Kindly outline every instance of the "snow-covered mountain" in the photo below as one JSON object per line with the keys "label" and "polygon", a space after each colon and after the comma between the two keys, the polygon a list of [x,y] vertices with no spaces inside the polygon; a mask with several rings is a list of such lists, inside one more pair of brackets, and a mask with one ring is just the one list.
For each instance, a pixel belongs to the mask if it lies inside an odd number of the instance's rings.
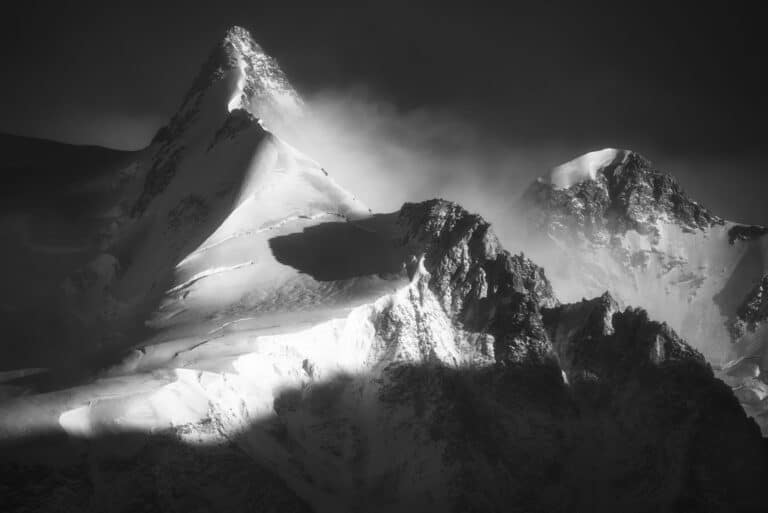
{"label": "snow-covered mountain", "polygon": [[[70,272],[61,271],[60,313],[73,327],[66,347],[82,358],[66,372],[4,368],[0,423],[0,492],[11,511],[253,510],[288,511],[759,511],[763,508],[762,485],[768,474],[760,431],[699,353],[664,324],[600,291],[594,299],[562,304],[542,267],[504,250],[486,220],[450,202],[435,200],[405,205],[396,213],[374,214],[332,180],[323,168],[268,128],[301,116],[301,102],[279,69],[242,28],[233,28],[216,48],[177,113],[147,149],[116,170],[88,183],[91,191],[110,191],[95,208],[93,238]],[[748,324],[763,312],[759,289],[743,312]],[[698,222],[721,222],[692,207],[682,208]],[[46,331],[48,345],[58,343],[53,332]],[[557,187],[574,186],[566,176]]]}
{"label": "snow-covered mountain", "polygon": [[548,177],[537,180],[525,194],[523,202],[532,238],[528,253],[547,268],[555,290],[563,300],[572,300],[609,290],[621,303],[642,306],[655,318],[665,321],[701,352],[719,371],[719,375],[732,386],[748,412],[756,418],[764,430],[768,430],[768,388],[763,370],[768,364],[768,331],[765,289],[768,270],[768,228],[737,224],[720,218],[687,196],[672,176],[655,169],[651,163],[636,153],[627,150],[605,149],[587,154],[555,168]]}

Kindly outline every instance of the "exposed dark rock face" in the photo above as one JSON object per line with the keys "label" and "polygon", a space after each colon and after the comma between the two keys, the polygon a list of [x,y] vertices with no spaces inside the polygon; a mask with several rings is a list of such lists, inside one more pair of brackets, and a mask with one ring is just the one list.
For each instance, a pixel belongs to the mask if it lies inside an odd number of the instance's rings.
{"label": "exposed dark rock face", "polygon": [[425,266],[431,275],[430,286],[441,300],[443,307],[453,314],[463,328],[476,332],[484,331],[495,337],[495,352],[497,360],[509,363],[543,362],[551,353],[540,320],[540,308],[558,304],[543,269],[521,255],[513,255],[503,249],[488,223],[478,215],[471,214],[456,204],[440,200],[433,200],[419,204],[406,204],[401,210],[400,223],[406,227],[405,244],[413,246],[415,251],[425,253]]}
{"label": "exposed dark rock face", "polygon": [[[601,297],[544,311],[544,321],[569,382],[581,421],[591,425],[606,437],[601,443],[620,445],[629,467],[636,467],[636,481],[625,480],[619,476],[632,474],[628,467],[616,468],[613,484],[627,497],[635,497],[635,505],[625,504],[618,509],[643,510],[641,506],[679,511],[725,511],[731,507],[756,511],[761,507],[759,498],[748,489],[755,484],[754,473],[765,473],[764,454],[758,453],[734,459],[731,451],[758,450],[759,431],[754,422],[747,418],[728,387],[716,379],[703,356],[678,337],[668,326],[649,320],[644,310],[628,308],[622,312],[609,294]],[[728,482],[728,491],[719,491],[710,485],[711,478],[720,483]],[[655,498],[643,497],[639,481],[657,494]],[[592,457],[610,466],[610,459],[598,451]],[[732,472],[745,476],[752,484],[733,478]],[[617,436],[626,437],[622,442],[608,440]]]}
{"label": "exposed dark rock face", "polygon": [[180,107],[168,124],[160,129],[153,139],[150,147],[154,154],[150,168],[146,175],[144,188],[132,210],[132,216],[137,217],[144,213],[153,198],[164,190],[173,178],[181,160],[187,156],[184,137],[197,122],[204,102],[228,100],[217,97],[228,79],[234,95],[241,95],[234,104],[219,106],[231,110],[228,114],[222,116],[207,148],[209,152],[222,141],[231,139],[239,133],[256,125],[263,136],[264,131],[260,124],[264,117],[271,118],[281,116],[276,104],[280,102],[290,103],[293,109],[299,110],[302,103],[275,60],[266,54],[245,29],[236,26],[230,28],[221,42],[215,46],[183,100]]}
{"label": "exposed dark rock face", "polygon": [[165,190],[170,184],[176,174],[183,152],[183,147],[175,147],[165,146],[158,151],[155,159],[153,160],[152,165],[146,176],[143,189],[130,214],[135,217],[142,215],[154,198]]}
{"label": "exposed dark rock face", "polygon": [[[651,511],[759,511],[763,505],[756,491],[767,472],[759,428],[747,417],[728,386],[716,379],[703,357],[665,324],[650,320],[644,310],[628,308],[623,311],[609,294],[574,304],[559,305],[541,268],[521,256],[512,256],[500,247],[487,222],[444,200],[404,206],[400,220],[408,229],[405,241],[425,251],[431,288],[464,329],[486,332],[495,338],[496,367],[469,373],[448,370],[400,369],[386,397],[392,401],[412,401],[436,406],[428,418],[430,433],[447,444],[446,459],[457,467],[456,504],[465,509],[491,510],[480,505],[513,502],[531,510]],[[603,482],[606,487],[596,491],[595,482]]]}
{"label": "exposed dark rock face", "polygon": [[[227,117],[223,126],[218,130],[209,146],[207,152],[212,149],[223,140],[232,140],[237,134],[258,124],[258,120],[249,111],[242,109],[234,109]],[[260,129],[263,134],[263,129]]]}
{"label": "exposed dark rock face", "polygon": [[768,321],[768,274],[766,274],[754,288],[750,292],[737,312],[736,317],[730,324],[734,340],[738,340],[748,332],[755,332],[759,326]]}
{"label": "exposed dark rock face", "polygon": [[243,108],[255,104],[266,111],[253,114],[261,119],[267,114],[273,114],[273,94],[277,93],[293,102],[296,106],[300,106],[302,102],[275,60],[267,54],[253,39],[247,30],[233,25],[228,31],[220,43],[214,47],[184,98],[179,109],[167,126],[161,128],[151,142],[162,144],[175,139],[188,128],[198,114],[202,100],[211,87],[228,73],[242,67],[244,78],[239,104],[235,108]]}
{"label": "exposed dark rock face", "polygon": [[756,225],[736,225],[731,228],[728,233],[730,244],[734,244],[736,240],[747,241],[757,239],[768,233],[768,227]]}
{"label": "exposed dark rock face", "polygon": [[[688,197],[671,175],[657,171],[647,160],[633,152],[613,150],[619,155],[609,163],[578,159],[553,170],[550,180],[539,180],[526,191],[523,202],[532,251],[547,268],[558,292],[571,300],[578,298],[581,290],[589,288],[589,296],[609,289],[619,302],[645,307],[657,319],[667,321],[706,356],[718,369],[743,358],[758,362],[757,375],[738,380],[732,375],[718,375],[731,385],[740,398],[750,397],[749,404],[761,404],[760,408],[746,410],[760,422],[764,433],[768,433],[768,414],[760,410],[768,407],[762,385],[753,381],[761,374],[765,378],[767,332],[760,314],[760,287],[755,285],[766,273],[766,238],[768,228],[728,223]],[[586,167],[580,168],[572,163],[586,163]],[[574,169],[582,174],[567,175]],[[560,262],[566,263],[563,267],[552,267]]]}
{"label": "exposed dark rock face", "polygon": [[[26,463],[0,463],[0,471],[20,476],[22,491],[31,478],[42,483],[36,492],[71,511],[85,511],[110,497],[134,491],[119,503],[152,510],[186,510],[191,496],[201,508],[306,510],[303,492],[238,451],[267,434],[292,453],[311,490],[317,487],[301,455],[322,454],[345,467],[371,472],[350,495],[349,510],[416,511],[510,511],[510,504],[521,511],[762,511],[762,486],[768,475],[759,428],[745,414],[730,389],[715,378],[703,358],[665,325],[650,320],[643,310],[620,310],[609,294],[574,304],[559,304],[542,269],[523,256],[509,254],[499,244],[487,222],[452,203],[436,200],[402,207],[398,220],[403,236],[396,242],[424,260],[411,271],[415,284],[405,301],[408,315],[385,309],[372,324],[385,344],[415,343],[425,359],[393,363],[385,355],[370,375],[346,376],[298,389],[285,389],[274,398],[274,418],[252,419],[241,433],[227,435],[235,445],[195,446],[179,441],[182,433],[217,432],[214,424],[180,426],[166,438],[147,435],[128,456],[90,449],[90,467],[77,463],[55,470]],[[459,366],[435,357],[438,334],[495,343],[490,364]],[[425,467],[422,479],[404,481],[407,471],[379,469],[367,456],[393,438],[407,439]],[[201,207],[193,196],[180,205],[176,214],[196,216]],[[303,428],[323,434],[316,447],[301,434]],[[11,512],[31,503],[13,491]],[[96,441],[111,449],[126,445],[119,439]],[[310,376],[316,373],[313,364],[305,359],[300,366]],[[360,421],[377,417],[385,428]]]}
{"label": "exposed dark rock face", "polygon": [[[620,477],[629,467],[616,468],[613,484],[627,497],[635,497],[635,506],[627,504],[618,509],[643,510],[641,506],[679,511],[727,511],[730,507],[758,511],[761,500],[748,488],[755,486],[754,473],[765,473],[764,454],[758,453],[747,455],[741,451],[758,450],[759,430],[741,409],[728,387],[716,379],[701,355],[690,347],[665,325],[649,320],[644,311],[630,309],[620,312],[609,295],[577,304],[562,306],[545,313],[545,321],[570,382],[581,418],[588,424],[600,419],[594,426],[605,438],[603,443],[621,445],[630,467],[635,467],[637,481],[631,484]],[[657,494],[654,499],[641,497],[639,481]],[[709,481],[728,483],[720,492]],[[598,451],[593,457],[610,465],[607,458]],[[734,472],[746,478],[752,484],[733,478]],[[733,450],[745,455],[744,459],[732,458]],[[615,436],[625,437],[622,442],[607,442]]]}
{"label": "exposed dark rock face", "polygon": [[[240,27],[233,27],[219,44],[214,47],[204,63],[182,101],[180,108],[172,118],[168,124],[160,129],[153,139],[152,143],[164,143],[175,139],[182,133],[197,114],[199,104],[204,94],[214,83],[222,78],[227,71],[234,69],[238,66],[238,56],[234,41],[242,36]],[[246,31],[245,36],[250,39]]]}
{"label": "exposed dark rock face", "polygon": [[[116,278],[140,281],[135,297],[157,294],[170,302],[159,305],[154,299],[118,323],[118,314],[104,316],[98,332],[115,333],[137,345],[119,364],[94,366],[95,380],[0,405],[0,502],[2,511],[449,511],[762,512],[768,469],[759,429],[704,360],[666,324],[655,322],[641,309],[621,308],[611,295],[561,305],[543,269],[524,256],[504,251],[486,220],[441,199],[403,206],[400,213],[353,220],[333,211],[349,203],[333,200],[320,212],[239,210],[229,201],[243,172],[252,171],[248,145],[262,142],[247,137],[262,114],[249,108],[271,87],[292,92],[279,69],[241,28],[233,28],[216,48],[171,123],[157,135],[142,171],[150,170],[125,203],[135,216],[153,220],[142,252],[144,267],[105,252],[66,283],[72,298],[103,313],[113,307],[104,299]],[[684,195],[676,181],[630,152],[589,180],[564,190],[539,182],[527,194],[540,207],[538,222],[563,235],[605,245],[613,234],[634,230],[653,236],[657,219],[667,219],[693,231],[723,222]],[[216,105],[209,125],[187,137],[203,97],[228,71],[244,70],[225,106]],[[232,176],[176,182],[177,178],[212,167],[233,137],[244,151],[244,163],[231,166]],[[754,386],[736,391],[743,402],[761,402],[768,393],[751,361],[728,370],[735,379],[753,380]],[[748,326],[767,318],[768,275],[738,313]],[[298,180],[283,188],[255,191],[248,205],[290,202]],[[157,312],[176,323],[150,337],[134,335]],[[224,274],[272,259],[276,264],[253,268],[252,275],[286,274],[284,280],[247,281],[247,274]],[[237,212],[252,222],[237,226],[204,248],[199,247]],[[32,428],[56,433],[44,443],[19,444]],[[306,171],[310,184],[333,197],[344,193]],[[263,300],[228,294],[243,277],[246,295],[266,293]],[[629,256],[637,268],[646,265],[651,256],[639,251]],[[216,309],[193,311],[194,301],[217,302]],[[306,203],[327,202],[311,187]],[[195,250],[194,268],[181,265]],[[203,285],[210,276],[217,282],[207,291]],[[209,250],[232,259],[211,259]],[[182,286],[170,288],[178,271]],[[335,300],[344,308],[324,310]],[[133,232],[124,244],[134,246]]]}
{"label": "exposed dark rock face", "polygon": [[569,382],[573,383],[585,377],[601,376],[609,379],[614,376],[625,376],[648,366],[662,366],[672,362],[687,361],[704,369],[709,369],[702,355],[693,349],[665,324],[649,320],[645,310],[629,308],[621,312],[615,300],[607,293],[600,297],[574,304],[569,304],[545,311],[544,319],[560,357],[560,361],[569,376]]}
{"label": "exposed dark rock face", "polygon": [[602,169],[593,180],[587,180],[562,190],[542,180],[535,181],[523,197],[534,229],[543,229],[565,238],[584,237],[587,241],[598,244],[607,244],[612,234],[622,234],[629,230],[635,230],[642,234],[654,235],[655,230],[654,223],[661,218],[673,221],[690,230],[702,229],[717,224],[722,224],[723,220],[687,196],[673,176],[656,170],[648,160],[633,152],[628,152],[625,158]]}

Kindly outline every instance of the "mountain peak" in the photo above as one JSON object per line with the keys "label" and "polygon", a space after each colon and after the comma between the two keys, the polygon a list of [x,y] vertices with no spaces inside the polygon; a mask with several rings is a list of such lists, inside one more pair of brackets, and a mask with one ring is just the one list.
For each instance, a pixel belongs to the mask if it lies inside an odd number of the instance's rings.
{"label": "mountain peak", "polygon": [[670,221],[688,230],[704,229],[714,225],[721,225],[725,222],[688,196],[673,175],[656,169],[650,161],[634,151],[607,148],[585,154],[553,169],[548,179],[540,179],[533,183],[524,196],[525,204],[532,208],[528,215],[536,219],[533,224],[540,228],[542,223],[550,230],[561,232],[567,238],[583,236],[595,243],[607,243],[613,235],[633,230],[658,237],[657,221]]}
{"label": "mountain peak", "polygon": [[588,180],[595,180],[598,173],[611,164],[622,161],[630,152],[626,150],[611,148],[606,148],[601,150],[589,152],[556,167],[551,170],[549,177],[549,181],[555,189],[566,189]]}
{"label": "mountain peak", "polygon": [[224,40],[227,41],[237,40],[247,42],[253,45],[257,46],[252,36],[248,30],[243,27],[237,25],[233,25],[227,29]]}
{"label": "mountain peak", "polygon": [[215,45],[183,100],[181,106],[168,125],[156,134],[155,141],[172,139],[184,131],[199,118],[206,116],[205,112],[210,113],[213,117],[240,109],[248,112],[263,125],[282,125],[302,116],[303,102],[274,58],[268,55],[245,28],[233,25],[225,33],[224,37]]}
{"label": "mountain peak", "polygon": [[261,119],[278,114],[282,117],[300,115],[302,107],[301,99],[290,83],[276,60],[267,54],[253,38],[248,30],[238,26],[234,26],[228,29],[222,42],[219,47],[222,53],[213,51],[223,58],[219,65],[219,69],[223,68],[234,71],[238,74],[237,85],[228,105],[229,112],[240,107]]}

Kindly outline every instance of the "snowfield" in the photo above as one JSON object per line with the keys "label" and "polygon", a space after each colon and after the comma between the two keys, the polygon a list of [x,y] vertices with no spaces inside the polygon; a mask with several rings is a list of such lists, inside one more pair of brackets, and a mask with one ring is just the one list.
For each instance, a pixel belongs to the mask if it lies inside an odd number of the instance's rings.
{"label": "snowfield", "polygon": [[[421,257],[410,271],[405,267],[411,254],[400,244],[405,234],[395,214],[377,216],[335,183],[321,166],[264,128],[273,119],[277,125],[300,113],[301,103],[273,61],[235,31],[231,36],[236,65],[224,70],[210,83],[195,87],[170,125],[171,139],[158,138],[129,173],[121,173],[114,185],[122,192],[108,212],[115,222],[99,254],[63,285],[85,324],[114,327],[141,321],[145,335],[93,377],[47,393],[17,396],[0,403],[0,440],[21,440],[60,430],[75,438],[92,439],[124,433],[159,433],[178,430],[190,444],[215,444],[235,439],[255,460],[271,468],[321,511],[355,510],[358,499],[347,491],[368,479],[362,465],[377,469],[396,468],[415,456],[437,470],[441,453],[431,446],[415,452],[409,435],[392,427],[412,414],[383,404],[379,394],[384,369],[399,364],[441,363],[453,367],[492,364],[488,355],[476,351],[466,336],[456,329],[438,300],[425,286],[429,277]],[[285,414],[282,424],[302,447],[285,447],[275,439],[271,422],[288,392],[311,397],[315,387],[338,387],[339,401],[348,412],[344,426],[321,427],[322,413],[311,408]],[[344,433],[364,433],[376,442],[357,466],[348,464],[356,445],[330,453],[317,450]],[[383,318],[398,325],[398,337],[386,340],[381,334]],[[211,433],[194,426],[216,425]],[[35,373],[19,371],[9,378]],[[363,444],[363,440],[338,443]]]}
{"label": "snowfield", "polygon": [[[654,318],[666,322],[702,353],[717,370],[744,357],[768,363],[768,340],[762,325],[735,338],[732,327],[749,292],[768,272],[768,237],[761,235],[763,227],[748,227],[720,219],[686,196],[672,177],[653,170],[634,153],[624,150],[605,149],[583,155],[554,169],[548,182],[538,180],[528,193],[529,213],[533,228],[527,243],[527,252],[546,269],[558,296],[565,301],[576,301],[608,291],[622,304],[642,306]],[[768,407],[761,392],[744,405],[768,434]],[[719,375],[737,391],[763,387],[754,381],[735,380],[722,371]],[[739,232],[756,236],[738,236]]]}
{"label": "snowfield", "polygon": [[[758,427],[744,415],[730,389],[715,379],[705,359],[657,317],[685,335],[713,364],[723,365],[741,355],[727,340],[726,320],[741,299],[738,293],[754,272],[766,272],[765,241],[730,244],[730,223],[693,232],[667,218],[652,220],[656,237],[632,229],[579,252],[548,232],[558,251],[532,251],[546,271],[524,256],[507,253],[485,219],[443,199],[406,204],[397,212],[376,215],[334,181],[326,170],[283,140],[279,132],[303,115],[301,101],[277,65],[242,28],[233,27],[215,49],[177,113],[148,148],[84,188],[105,198],[86,213],[93,229],[78,259],[53,262],[67,252],[46,251],[44,287],[57,290],[46,311],[20,319],[33,351],[58,344],[71,361],[0,371],[0,469],[10,484],[0,483],[0,496],[21,511],[315,511],[319,512],[478,511],[666,511],[685,503],[705,511],[747,511],[763,501],[761,484],[768,475]],[[553,170],[549,185],[560,191],[599,179],[602,167],[626,163],[630,152],[608,149],[585,155]],[[759,365],[746,358],[723,369],[737,390],[760,375]],[[766,398],[768,391],[756,385],[737,394]]]}

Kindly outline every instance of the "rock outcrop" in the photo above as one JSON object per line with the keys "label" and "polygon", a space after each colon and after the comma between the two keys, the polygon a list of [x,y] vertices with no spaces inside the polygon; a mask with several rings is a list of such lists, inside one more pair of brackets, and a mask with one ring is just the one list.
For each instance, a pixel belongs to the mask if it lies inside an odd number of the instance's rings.
{"label": "rock outcrop", "polygon": [[639,154],[629,151],[623,151],[620,158],[597,170],[593,179],[584,180],[566,188],[555,187],[551,182],[541,179],[533,183],[523,198],[524,203],[537,207],[531,212],[529,221],[533,227],[563,238],[581,239],[593,244],[608,245],[614,236],[622,235],[631,230],[655,240],[660,236],[657,224],[661,221],[672,222],[690,231],[707,229],[714,225],[722,225],[724,221],[686,195],[675,178],[654,168],[650,162]]}
{"label": "rock outcrop", "polygon": [[[760,429],[744,412],[732,390],[716,378],[704,357],[666,324],[653,321],[644,310],[622,307],[610,293],[573,303],[561,300],[544,269],[528,258],[505,251],[485,219],[443,199],[405,205],[396,213],[374,215],[328,177],[328,172],[261,124],[263,114],[276,106],[272,93],[288,90],[281,73],[242,29],[233,29],[215,52],[178,115],[131,169],[116,178],[118,221],[102,240],[100,255],[65,282],[83,320],[96,319],[100,333],[116,333],[108,358],[81,363],[89,371],[64,382],[51,379],[42,388],[32,372],[13,372],[8,380],[26,379],[22,394],[9,389],[0,404],[0,474],[0,494],[8,511],[126,511],[253,510],[339,512],[348,511],[762,511],[762,486],[768,475]],[[652,232],[662,206],[689,229],[703,230],[723,223],[693,203],[682,202],[678,187],[629,158],[599,185],[575,184],[598,199],[579,226],[596,226],[594,233],[613,230]],[[743,381],[757,377],[746,363],[732,375]],[[738,397],[752,402],[765,391],[754,386]],[[601,219],[618,208],[620,215],[609,222]]]}
{"label": "rock outcrop", "polygon": [[[715,367],[726,369],[745,358],[751,361],[765,361],[768,334],[752,318],[760,281],[768,270],[768,233],[765,227],[740,225],[724,220],[687,196],[675,178],[654,168],[648,160],[631,151],[613,149],[608,158],[575,159],[582,166],[591,163],[594,168],[580,174],[586,179],[567,181],[568,187],[559,186],[564,171],[557,167],[550,180],[541,179],[532,184],[522,199],[529,233],[530,254],[548,269],[556,292],[562,300],[573,300],[609,290],[620,304],[645,307],[653,317],[666,322],[704,354]],[[755,381],[737,381],[731,376],[724,379],[738,390],[755,388]],[[768,430],[767,417],[760,412],[755,418]],[[574,166],[569,163],[560,168],[573,172]]]}

